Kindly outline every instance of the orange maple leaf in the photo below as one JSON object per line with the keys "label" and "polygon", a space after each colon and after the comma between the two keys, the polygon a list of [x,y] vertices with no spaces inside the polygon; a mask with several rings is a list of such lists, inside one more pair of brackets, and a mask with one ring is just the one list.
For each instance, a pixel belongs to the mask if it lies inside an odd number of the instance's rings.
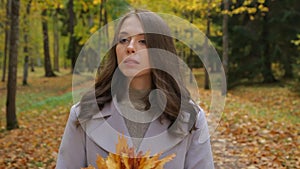
{"label": "orange maple leaf", "polygon": [[[116,154],[110,153],[109,154],[107,158],[105,159],[98,155],[97,157],[96,164],[98,168],[99,169],[133,169],[131,168],[138,169],[163,169],[163,166],[168,162],[172,160],[176,155],[172,154],[168,156],[161,159],[158,158],[163,154],[161,153],[156,154],[151,157],[150,155],[150,151],[147,151],[144,155],[141,151],[136,154],[133,152],[135,152],[133,147],[129,148],[127,142],[123,134],[122,136],[118,136],[118,142],[116,145]],[[84,169],[96,169],[92,166],[90,166],[86,168],[81,168]]]}

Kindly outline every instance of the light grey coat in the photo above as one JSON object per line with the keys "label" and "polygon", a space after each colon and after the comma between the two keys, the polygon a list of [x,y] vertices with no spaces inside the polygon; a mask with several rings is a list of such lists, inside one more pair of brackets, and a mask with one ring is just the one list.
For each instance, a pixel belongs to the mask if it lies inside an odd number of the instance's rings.
{"label": "light grey coat", "polygon": [[[109,152],[115,152],[115,145],[117,142],[119,133],[124,133],[125,137],[129,135],[123,118],[117,110],[112,101],[110,104],[105,105],[103,109],[92,117],[92,119],[85,123],[78,126],[75,123],[77,120],[80,108],[78,104],[72,106],[68,121],[64,133],[60,147],[56,167],[58,169],[79,169],[82,167],[86,167],[90,164],[96,167],[96,162],[97,154],[106,157]],[[145,152],[149,149],[152,154],[163,151],[161,158],[174,153],[177,154],[175,158],[164,166],[165,169],[212,169],[214,168],[210,142],[206,119],[202,109],[198,115],[196,123],[196,129],[184,136],[175,136],[167,131],[170,122],[166,120],[161,123],[158,118],[151,123],[140,146],[136,151],[141,151]],[[183,125],[179,130],[186,128],[185,123],[190,117],[185,114],[181,114],[179,117]],[[130,138],[126,137],[131,148],[132,142]]]}

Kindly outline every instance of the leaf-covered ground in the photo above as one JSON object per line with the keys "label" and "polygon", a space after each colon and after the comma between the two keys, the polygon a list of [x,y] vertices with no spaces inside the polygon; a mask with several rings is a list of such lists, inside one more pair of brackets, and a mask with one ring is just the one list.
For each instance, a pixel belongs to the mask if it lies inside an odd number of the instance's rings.
{"label": "leaf-covered ground", "polygon": [[300,164],[300,96],[283,87],[266,85],[258,87],[240,87],[229,92],[226,101],[225,110],[221,122],[212,138],[212,142],[215,155],[216,168],[247,168],[251,169],[260,168],[295,168],[299,168]]}
{"label": "leaf-covered ground", "polygon": [[[300,96],[290,90],[288,86],[278,85],[262,85],[258,86],[244,86],[236,88],[228,92],[225,108],[222,118],[218,127],[211,138],[216,168],[247,168],[251,169],[260,168],[299,168],[300,164]],[[4,84],[0,83],[0,148],[0,168],[54,168],[58,149],[68,115],[70,106],[72,105],[71,84],[72,75],[68,74],[62,74],[58,77],[54,78],[43,78],[41,75],[33,76],[29,82],[30,86],[25,86],[18,85],[18,117],[20,128],[16,130],[8,131],[5,130],[5,111],[4,107],[6,90]],[[210,92],[208,91],[200,90],[203,101],[201,106],[207,111],[209,107]]]}

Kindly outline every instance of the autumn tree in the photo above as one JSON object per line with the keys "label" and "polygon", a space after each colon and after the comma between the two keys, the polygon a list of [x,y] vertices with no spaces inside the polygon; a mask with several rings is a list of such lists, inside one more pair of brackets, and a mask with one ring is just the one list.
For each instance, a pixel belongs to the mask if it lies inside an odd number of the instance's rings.
{"label": "autumn tree", "polygon": [[54,63],[54,69],[55,71],[59,71],[59,23],[58,16],[60,8],[60,4],[58,3],[59,4],[55,4],[53,11],[53,40],[54,38],[53,43],[53,47],[54,61],[53,59]]}
{"label": "autumn tree", "polygon": [[69,38],[68,53],[68,58],[72,59],[71,60],[72,72],[73,72],[77,58],[76,49],[76,38],[74,33],[75,21],[74,3],[73,0],[69,0],[67,10],[68,8],[69,20],[69,25],[68,29],[69,33]]}
{"label": "autumn tree", "polygon": [[11,7],[10,28],[11,28],[10,33],[9,57],[9,70],[8,75],[7,92],[6,111],[7,129],[9,130],[13,129],[18,128],[18,123],[16,115],[16,97],[17,75],[17,69],[18,51],[19,29],[19,15],[20,1],[18,0],[13,0],[12,3]]}
{"label": "autumn tree", "polygon": [[[210,31],[211,20],[210,16],[211,14],[211,10],[209,6],[211,6],[211,0],[208,0],[208,6],[206,10],[207,10],[206,15],[206,31],[205,35],[206,34],[204,46],[205,50],[205,55],[208,56],[208,40],[210,37],[211,32]],[[205,78],[204,83],[204,89],[208,89],[210,88],[209,85],[209,81],[208,72],[207,68],[204,68],[204,73],[205,75],[204,80]],[[211,66],[210,64],[209,66]]]}
{"label": "autumn tree", "polygon": [[[296,79],[296,89],[300,94],[300,72],[299,74],[300,70],[300,58],[298,57],[295,62],[294,66],[295,72],[298,72],[294,74],[296,75],[294,75]],[[294,39],[290,42],[297,47],[297,51],[300,51],[300,34],[297,34],[297,38]]]}
{"label": "autumn tree", "polygon": [[229,31],[230,38],[229,43],[231,47],[229,51],[231,58],[229,65],[229,81],[233,85],[239,84],[242,82],[273,82],[285,77],[291,78],[293,75],[293,65],[298,55],[298,53],[295,46],[290,43],[291,41],[299,31],[300,22],[298,20],[299,14],[295,11],[299,11],[299,1],[295,0],[269,1],[261,0],[256,1],[246,1],[243,3],[238,1],[232,4],[236,9],[230,11],[229,26],[230,24]]}
{"label": "autumn tree", "polygon": [[[61,26],[59,18],[63,15],[64,18],[66,16],[60,12],[64,7],[64,5],[63,0],[49,1],[51,0],[40,1],[36,0],[32,0],[33,2],[33,11],[37,13],[35,17],[35,18],[40,19],[39,16],[42,16],[43,43],[44,47],[44,60],[45,72],[46,76],[50,76],[51,77],[53,73],[53,70],[58,71],[59,71],[59,55],[60,35],[62,31],[61,30]],[[53,39],[52,43],[50,43],[49,35],[53,34]],[[53,60],[51,56],[50,58],[50,53],[52,53],[52,51],[50,52],[51,47],[53,50]],[[52,67],[51,61],[54,61],[53,62],[53,69]]]}
{"label": "autumn tree", "polygon": [[[128,3],[124,0],[108,0],[110,1],[105,0],[85,1],[78,1],[68,0],[66,4],[66,8],[60,11],[61,15],[64,15],[64,17],[60,17],[61,22],[63,23],[62,28],[62,36],[68,37],[69,41],[67,48],[67,58],[71,60],[72,69],[74,69],[77,58],[84,43],[88,40],[92,33],[94,33],[109,22],[118,18],[128,10]],[[108,31],[106,28],[104,36],[108,37]],[[74,73],[78,73],[73,70],[71,71]]]}
{"label": "autumn tree", "polygon": [[11,11],[11,0],[7,0],[6,7],[6,14],[5,31],[5,36],[4,49],[3,66],[2,78],[2,82],[5,82],[6,72],[7,58],[8,54],[9,42],[10,36],[9,38],[10,32],[10,19],[11,13],[10,15]]}
{"label": "autumn tree", "polygon": [[[205,32],[206,37],[205,38],[204,44],[200,44],[202,47],[203,45],[205,49],[204,53],[207,57],[208,53],[207,49],[209,46],[209,41],[211,36],[215,36],[217,27],[216,26],[212,21],[213,16],[217,14],[220,12],[221,0],[217,0],[211,1],[212,0],[204,1],[197,1],[189,0],[187,1],[175,1],[173,8],[175,14],[179,15],[187,19],[192,23],[198,27],[201,31]],[[213,65],[206,65],[206,67],[204,67],[204,89],[208,89],[210,88],[209,83],[209,79],[207,70],[213,68]],[[200,63],[194,63],[195,61],[191,58],[194,56],[190,55],[188,60],[192,60],[192,62],[188,62],[189,65],[192,69],[196,64],[199,65],[203,65]],[[189,19],[191,18],[195,18],[193,20]],[[208,63],[210,62],[202,61]],[[193,36],[190,37],[193,38]]]}
{"label": "autumn tree", "polygon": [[45,7],[42,11],[42,23],[43,41],[44,56],[44,60],[45,76],[47,77],[51,77],[56,76],[53,71],[52,69],[50,56],[49,47],[49,42],[48,29],[47,14],[47,10]]}
{"label": "autumn tree", "polygon": [[[296,71],[295,66],[297,65],[297,61],[299,57],[299,52],[297,49],[297,47],[290,43],[300,31],[300,22],[298,18],[300,17],[299,10],[300,12],[300,1],[296,0],[283,0],[281,1],[269,1],[269,10],[268,14],[269,20],[268,24],[269,28],[269,35],[268,41],[270,45],[270,54],[272,58],[272,63],[279,65],[279,71],[284,71],[283,78],[293,79]],[[273,73],[278,72],[276,69],[272,69]]]}
{"label": "autumn tree", "polygon": [[27,85],[28,72],[29,62],[29,41],[28,37],[29,31],[29,19],[28,19],[30,12],[31,4],[32,0],[30,0],[27,2],[26,9],[26,13],[23,18],[25,24],[24,27],[23,31],[24,35],[24,46],[23,51],[25,56],[24,58],[23,75],[23,85]]}
{"label": "autumn tree", "polygon": [[[228,17],[229,17],[227,13],[224,13],[223,17],[222,26],[222,30],[223,34],[222,39],[222,49],[223,47],[222,59],[223,67],[226,75],[228,76],[228,59],[228,52],[229,48],[228,43],[229,45],[228,38],[229,40],[228,33]],[[223,0],[224,10],[224,11],[228,11],[229,9],[229,0]]]}

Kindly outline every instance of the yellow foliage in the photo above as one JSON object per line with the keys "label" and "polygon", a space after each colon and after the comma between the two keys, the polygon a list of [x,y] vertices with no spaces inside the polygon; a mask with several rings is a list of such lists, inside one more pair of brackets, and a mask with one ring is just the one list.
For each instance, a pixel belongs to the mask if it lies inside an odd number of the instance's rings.
{"label": "yellow foliage", "polygon": [[243,2],[243,6],[247,6],[251,4],[252,2],[252,0],[246,0]]}
{"label": "yellow foliage", "polygon": [[217,32],[216,30],[216,36],[222,36],[223,35],[223,31],[222,33],[219,29]]}
{"label": "yellow foliage", "polygon": [[247,8],[248,13],[251,14],[256,13],[257,9],[255,8]]}
{"label": "yellow foliage", "polygon": [[101,2],[101,0],[93,0],[93,4],[96,5],[100,4]]}
{"label": "yellow foliage", "polygon": [[248,10],[247,9],[245,6],[240,6],[242,7],[237,8],[232,11],[232,14],[239,14],[244,12]]}
{"label": "yellow foliage", "polygon": [[297,46],[300,46],[300,39],[296,40],[291,40],[291,44],[292,43]]}
{"label": "yellow foliage", "polygon": [[269,11],[268,7],[266,7],[261,4],[260,4],[258,8],[259,8],[260,11],[264,12],[268,12]]}
{"label": "yellow foliage", "polygon": [[265,3],[265,0],[258,0],[258,3],[262,4]]}
{"label": "yellow foliage", "polygon": [[223,10],[222,13],[224,15],[230,15],[231,13],[231,12],[227,10]]}
{"label": "yellow foliage", "polygon": [[98,27],[97,25],[96,25],[92,27],[89,31],[91,34],[97,31]]}
{"label": "yellow foliage", "polygon": [[63,3],[62,5],[61,3],[59,6],[60,9],[63,9],[64,7]]}
{"label": "yellow foliage", "polygon": [[[116,154],[110,153],[106,159],[106,160],[101,157],[98,154],[96,162],[98,169],[129,169],[133,168],[142,169],[163,169],[163,166],[168,162],[172,160],[176,155],[172,154],[162,159],[158,158],[163,154],[161,153],[156,154],[152,157],[150,157],[150,152],[148,151],[143,156],[141,151],[136,155],[135,155],[133,147],[129,148],[127,142],[123,134],[122,136],[118,136],[118,144],[116,144]],[[92,166],[90,166],[86,168],[81,168],[84,169],[96,169]]]}

